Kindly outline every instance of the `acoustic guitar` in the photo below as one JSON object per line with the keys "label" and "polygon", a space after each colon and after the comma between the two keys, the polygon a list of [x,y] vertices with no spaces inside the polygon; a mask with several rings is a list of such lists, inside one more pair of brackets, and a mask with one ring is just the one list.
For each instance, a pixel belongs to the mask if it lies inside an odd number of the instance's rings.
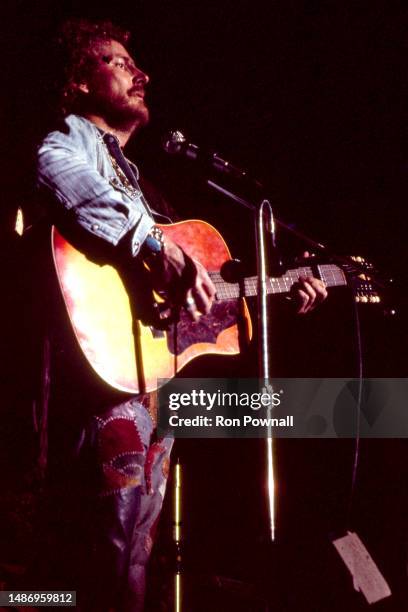
{"label": "acoustic guitar", "polygon": [[[83,352],[93,369],[103,380],[116,389],[133,394],[151,392],[178,372],[191,360],[203,354],[233,355],[239,353],[243,331],[249,338],[252,334],[250,317],[245,301],[238,298],[257,295],[257,277],[248,277],[239,282],[227,282],[221,274],[221,267],[232,258],[227,245],[218,231],[208,223],[196,219],[160,226],[165,234],[182,247],[191,257],[200,261],[206,268],[216,288],[216,298],[209,314],[201,316],[198,322],[192,322],[185,311],[181,311],[178,319],[165,330],[142,322],[135,314],[138,296],[129,294],[120,275],[114,267],[107,265],[101,266],[88,260],[86,256],[65,240],[54,226],[52,233],[52,250],[59,283],[75,335]],[[268,278],[267,289],[269,294],[287,293],[300,276],[319,276],[328,287],[352,284],[356,300],[364,302],[376,302],[380,300],[367,274],[353,275],[352,265],[343,267],[331,264],[311,265],[288,270],[281,276]]]}

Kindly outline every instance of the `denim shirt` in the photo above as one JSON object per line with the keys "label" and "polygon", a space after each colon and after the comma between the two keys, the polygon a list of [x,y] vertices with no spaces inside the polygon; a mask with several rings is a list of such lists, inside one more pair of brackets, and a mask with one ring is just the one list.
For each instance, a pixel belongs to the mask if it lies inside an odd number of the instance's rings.
{"label": "denim shirt", "polygon": [[[106,146],[99,130],[93,123],[81,116],[69,115],[64,120],[63,128],[48,134],[39,147],[37,173],[39,186],[54,195],[52,199],[58,208],[51,212],[52,220],[59,219],[73,221],[87,231],[115,247],[124,236],[129,234],[130,240],[126,240],[130,257],[136,256],[154,222],[151,212],[137,183],[135,188],[129,189],[122,184],[115,172]],[[138,177],[136,166],[132,166],[134,171]]]}

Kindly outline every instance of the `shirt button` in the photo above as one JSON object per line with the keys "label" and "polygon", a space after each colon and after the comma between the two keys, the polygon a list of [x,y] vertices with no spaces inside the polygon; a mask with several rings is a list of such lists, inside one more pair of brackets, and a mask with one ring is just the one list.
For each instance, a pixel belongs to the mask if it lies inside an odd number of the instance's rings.
{"label": "shirt button", "polygon": [[92,226],[92,230],[95,231],[97,231],[99,228],[99,224],[95,223]]}

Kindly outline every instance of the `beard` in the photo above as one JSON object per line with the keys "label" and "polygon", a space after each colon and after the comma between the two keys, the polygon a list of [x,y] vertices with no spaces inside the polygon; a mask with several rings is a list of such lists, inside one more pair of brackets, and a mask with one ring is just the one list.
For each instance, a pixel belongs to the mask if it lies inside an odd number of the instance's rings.
{"label": "beard", "polygon": [[143,99],[135,95],[118,95],[95,97],[91,102],[94,111],[103,116],[109,125],[113,128],[119,129],[134,130],[144,127],[149,122],[149,111]]}

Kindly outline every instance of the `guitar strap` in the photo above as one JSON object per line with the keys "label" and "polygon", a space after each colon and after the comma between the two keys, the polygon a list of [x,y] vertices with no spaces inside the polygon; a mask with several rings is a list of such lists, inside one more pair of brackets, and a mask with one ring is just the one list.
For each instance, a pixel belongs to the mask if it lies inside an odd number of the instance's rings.
{"label": "guitar strap", "polygon": [[157,222],[171,223],[171,219],[166,215],[153,209],[148,203],[139,184],[139,173],[137,167],[132,163],[127,160],[123,153],[116,137],[108,132],[103,133],[101,130],[100,131],[117,176],[125,188],[131,193],[135,190],[139,194],[149,216],[154,217]]}
{"label": "guitar strap", "polygon": [[[137,181],[138,177],[137,173],[137,169],[135,168],[136,172],[132,169],[128,161],[123,154],[117,139],[116,137],[108,132],[105,132],[102,137],[105,144],[108,150],[110,157],[116,162],[130,184],[133,188],[140,189]],[[118,178],[122,178],[120,174]]]}

